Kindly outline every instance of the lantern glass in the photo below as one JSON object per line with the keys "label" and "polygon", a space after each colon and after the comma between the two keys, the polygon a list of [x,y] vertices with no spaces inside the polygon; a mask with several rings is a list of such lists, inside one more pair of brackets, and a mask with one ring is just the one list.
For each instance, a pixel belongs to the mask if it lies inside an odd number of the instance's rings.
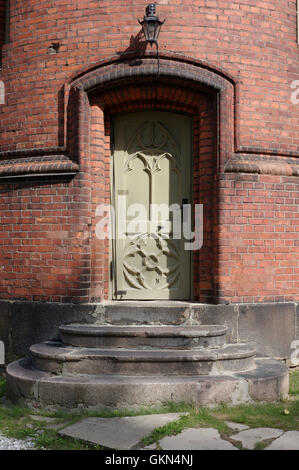
{"label": "lantern glass", "polygon": [[147,13],[143,20],[138,22],[142,25],[144,35],[146,42],[149,42],[151,44],[155,43],[157,44],[160,31],[161,27],[165,20],[162,22],[160,21],[158,16],[156,16],[155,11],[155,4],[150,4],[147,8],[146,13]]}
{"label": "lantern glass", "polygon": [[156,24],[155,32],[155,36],[154,37],[156,43],[158,40],[159,35],[162,24],[160,21],[159,21],[157,25]]}
{"label": "lantern glass", "polygon": [[146,21],[147,36],[147,40],[150,42],[154,42],[156,39],[156,32],[157,22],[152,20],[147,22]]}

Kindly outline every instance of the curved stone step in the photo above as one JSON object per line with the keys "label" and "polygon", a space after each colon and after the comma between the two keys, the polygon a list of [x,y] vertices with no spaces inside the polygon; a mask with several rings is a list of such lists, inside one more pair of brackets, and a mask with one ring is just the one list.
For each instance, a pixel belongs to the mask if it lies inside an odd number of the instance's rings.
{"label": "curved stone step", "polygon": [[184,402],[196,405],[204,405],[222,403],[236,404],[253,400],[279,400],[286,397],[288,393],[288,369],[283,363],[270,359],[257,359],[257,369],[251,372],[226,376],[195,377],[149,376],[128,377],[122,376],[88,376],[84,375],[66,376],[57,376],[44,372],[38,371],[32,367],[31,359],[22,359],[10,364],[7,368],[7,395],[13,402],[33,407],[66,408],[75,409],[82,405],[87,408],[98,409],[110,408],[114,409],[129,408],[135,409],[145,406],[155,406],[172,402],[177,403]]}
{"label": "curved stone step", "polygon": [[212,348],[222,347],[225,344],[228,327],[220,325],[167,326],[110,326],[83,324],[69,324],[60,327],[60,330],[63,343],[74,346],[92,348],[140,348],[181,349]]}
{"label": "curved stone step", "polygon": [[31,346],[30,350],[33,358],[33,365],[38,369],[54,373],[71,374],[119,374],[132,376],[145,375],[210,375],[214,375],[237,371],[252,370],[255,366],[254,358],[256,350],[252,344],[234,344],[215,349],[181,350],[152,349],[148,350],[132,349],[117,349],[79,348],[68,346],[55,342],[46,342]]}

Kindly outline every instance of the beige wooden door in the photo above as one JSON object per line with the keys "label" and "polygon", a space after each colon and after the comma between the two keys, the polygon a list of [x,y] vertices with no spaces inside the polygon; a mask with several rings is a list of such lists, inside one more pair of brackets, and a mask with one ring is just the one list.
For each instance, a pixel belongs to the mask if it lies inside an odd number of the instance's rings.
{"label": "beige wooden door", "polygon": [[[115,210],[115,220],[116,236],[113,248],[114,281],[113,290],[113,298],[122,299],[141,299],[145,300],[164,299],[177,299],[186,300],[190,299],[190,252],[184,249],[184,240],[178,238],[176,227],[174,236],[174,220],[181,220],[181,204],[190,202],[191,174],[191,119],[186,115],[163,112],[140,112],[132,114],[120,115],[114,119],[114,150],[112,188],[112,198]],[[172,212],[167,208],[174,204]]]}

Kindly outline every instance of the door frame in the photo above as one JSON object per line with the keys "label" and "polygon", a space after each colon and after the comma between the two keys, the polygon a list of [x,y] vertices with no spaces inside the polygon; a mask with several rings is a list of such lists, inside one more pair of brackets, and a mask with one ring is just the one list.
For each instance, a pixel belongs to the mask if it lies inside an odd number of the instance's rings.
{"label": "door frame", "polygon": [[[162,112],[188,116],[190,119],[190,126],[191,124],[190,135],[191,142],[190,163],[189,167],[190,169],[190,201],[193,207],[194,199],[194,181],[193,177],[194,155],[193,149],[194,141],[194,120],[193,116],[187,113],[160,108],[155,109],[145,109],[135,110],[131,112],[125,111],[110,116],[110,204],[115,209],[115,185],[114,172],[115,166],[114,149],[115,129],[114,122],[115,118],[123,115],[143,113],[146,112]],[[116,251],[115,245],[117,241],[110,237],[109,244],[109,300],[117,302],[117,301],[142,302],[147,302],[150,300],[142,299],[126,299],[116,298],[117,282],[117,277],[116,272],[117,268]],[[178,299],[174,300],[170,299],[166,299],[154,300],[158,302],[170,302],[193,301],[194,297],[194,258],[192,255],[192,251],[190,251],[190,282],[189,299]],[[194,212],[192,210],[192,225],[193,223]]]}

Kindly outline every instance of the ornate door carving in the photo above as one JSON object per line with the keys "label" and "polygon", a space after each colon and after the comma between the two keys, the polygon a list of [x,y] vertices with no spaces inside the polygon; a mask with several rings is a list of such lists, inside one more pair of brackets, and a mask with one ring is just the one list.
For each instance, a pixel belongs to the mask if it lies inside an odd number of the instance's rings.
{"label": "ornate door carving", "polygon": [[[157,112],[142,112],[117,117],[114,122],[115,139],[114,160],[114,200],[116,216],[116,238],[114,248],[115,280],[114,297],[126,299],[190,299],[190,253],[184,250],[184,240],[174,238],[173,227],[173,213],[180,218],[180,208],[183,200],[190,200],[191,127],[190,118],[180,114]],[[169,211],[170,205],[176,212]]]}

